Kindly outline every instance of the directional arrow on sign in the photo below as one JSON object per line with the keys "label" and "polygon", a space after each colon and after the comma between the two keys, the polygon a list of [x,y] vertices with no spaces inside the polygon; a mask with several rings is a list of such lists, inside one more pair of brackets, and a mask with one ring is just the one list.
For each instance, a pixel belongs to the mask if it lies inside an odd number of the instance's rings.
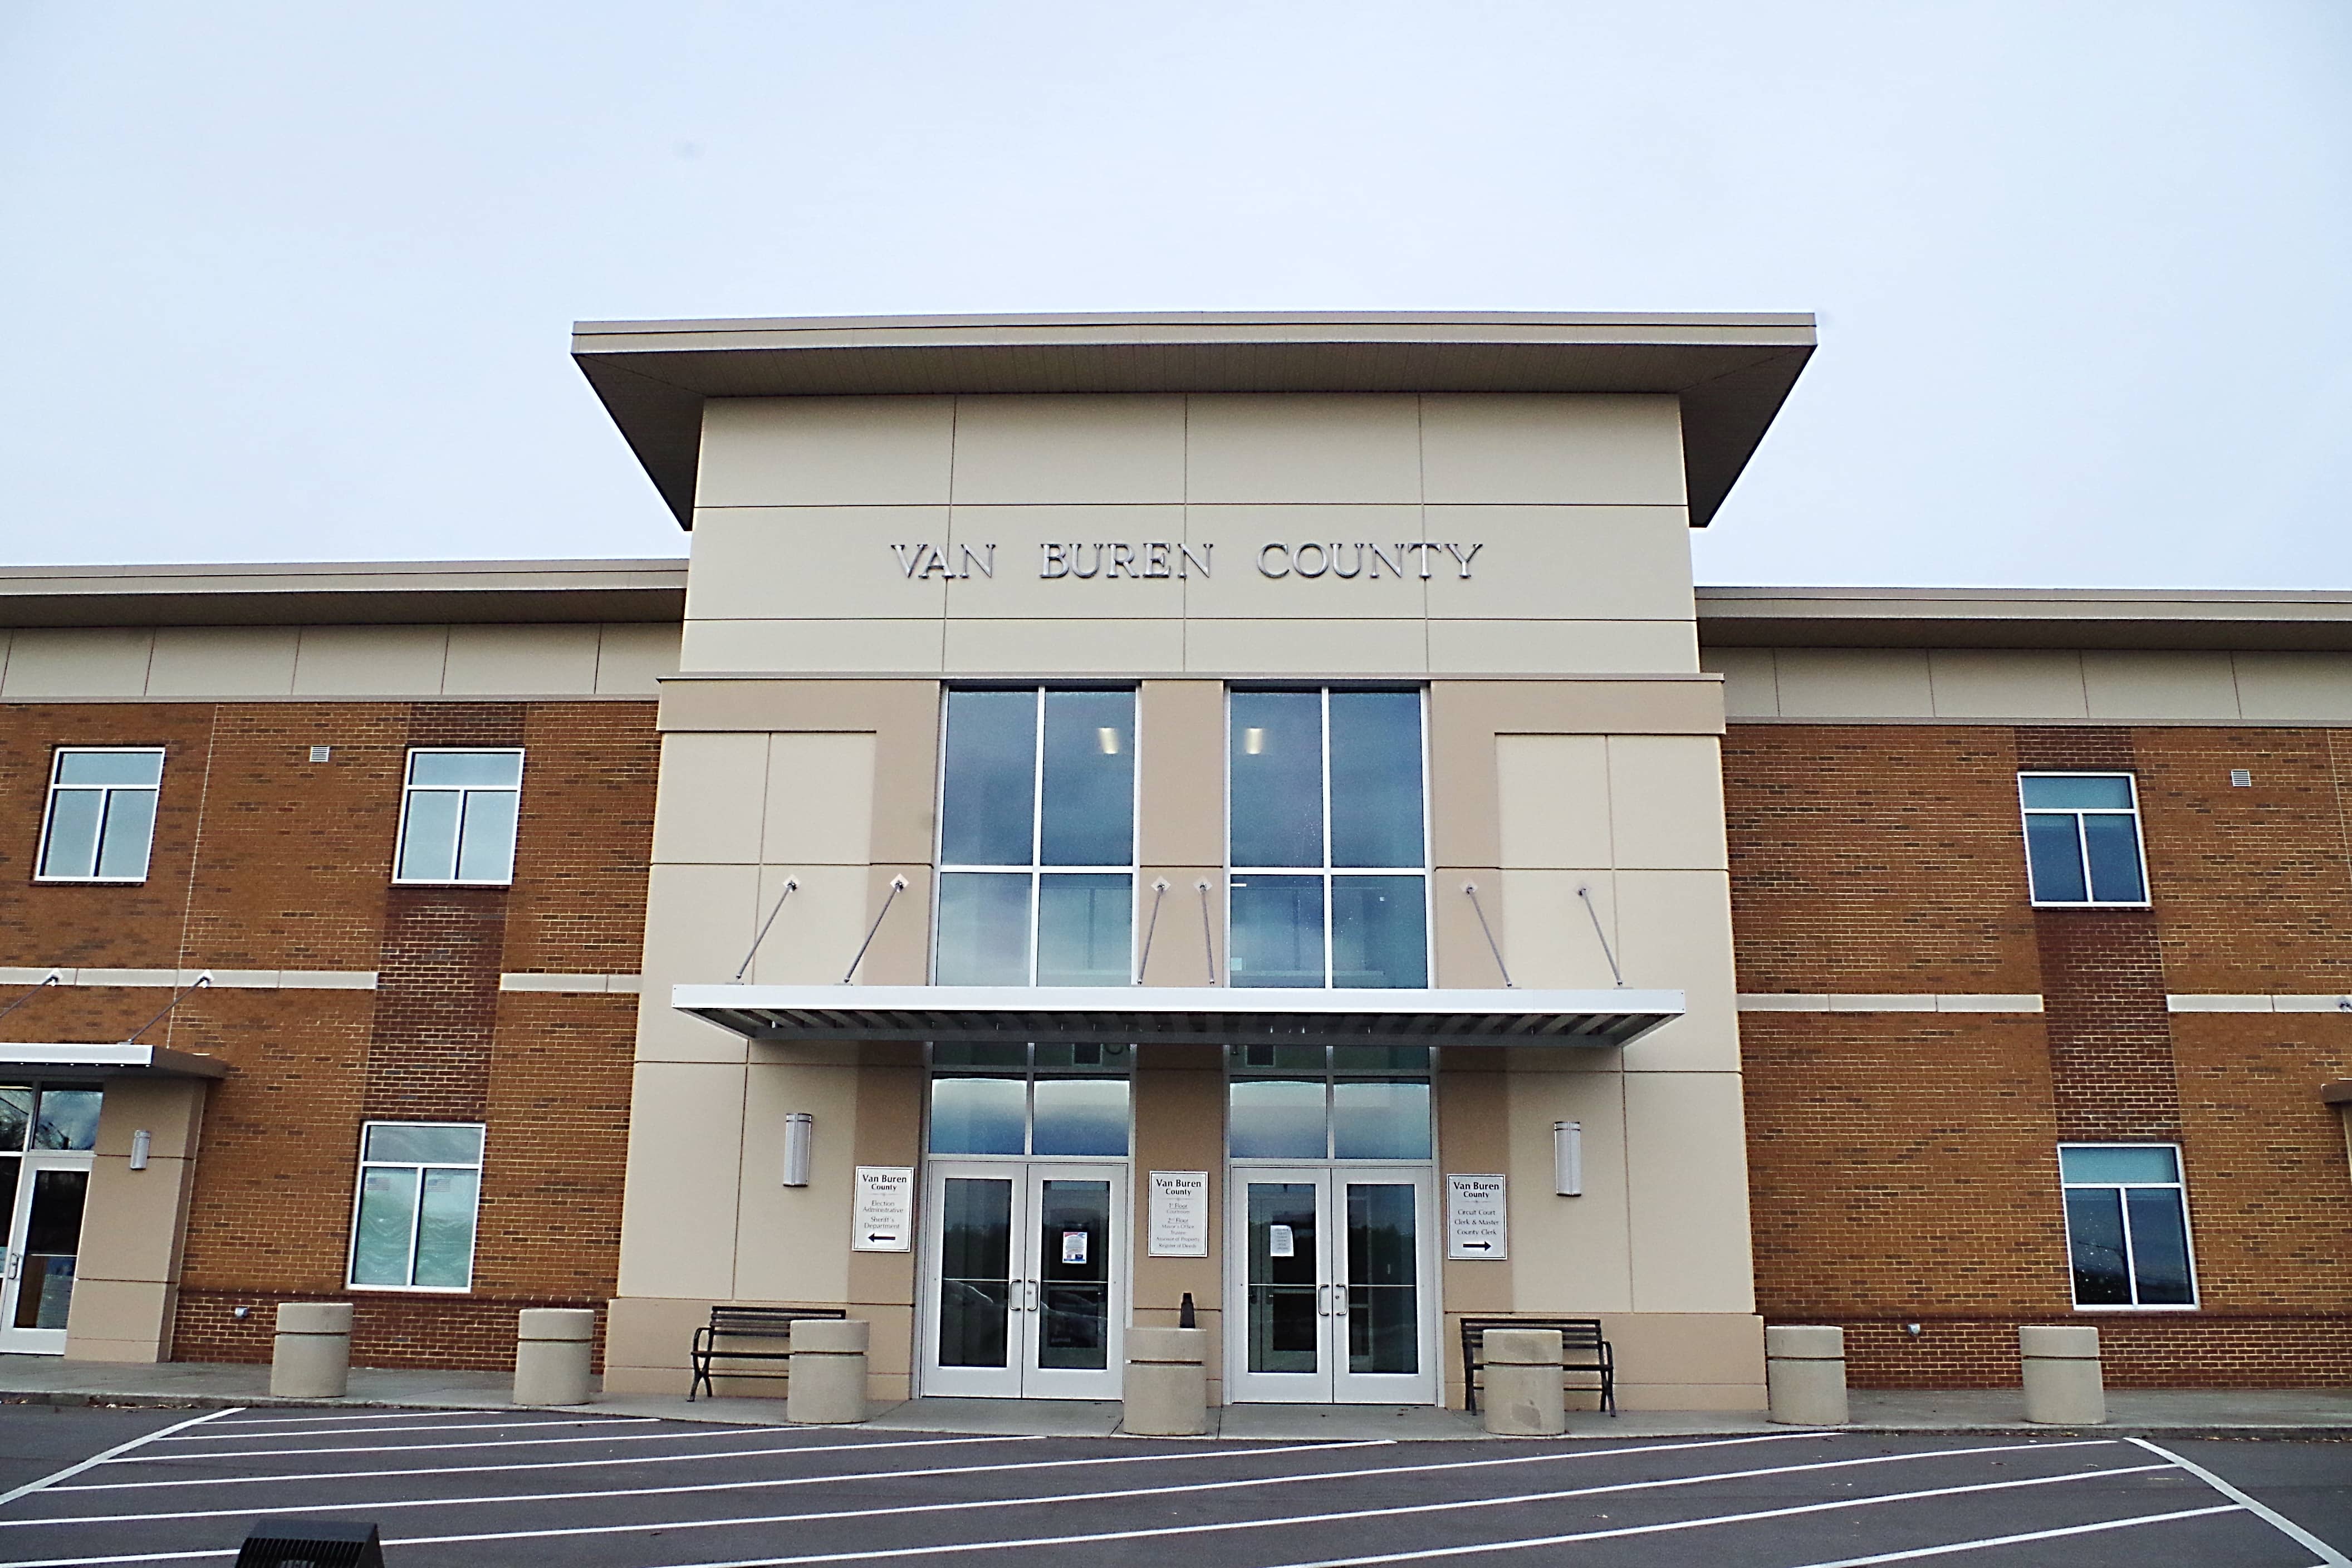
{"label": "directional arrow on sign", "polygon": [[1483,1241],[1462,1244],[1462,1250],[1491,1250],[1493,1243]]}

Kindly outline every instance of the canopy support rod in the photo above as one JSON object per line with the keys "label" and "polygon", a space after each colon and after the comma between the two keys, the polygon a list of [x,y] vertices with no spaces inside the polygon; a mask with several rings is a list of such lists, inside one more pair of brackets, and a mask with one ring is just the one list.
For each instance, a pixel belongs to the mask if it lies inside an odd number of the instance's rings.
{"label": "canopy support rod", "polygon": [[766,921],[761,926],[744,959],[733,977],[736,983],[740,983],[785,902],[799,887],[796,879],[788,877],[783,885],[782,892]]}
{"label": "canopy support rod", "polygon": [[1131,979],[1131,984],[1141,984],[1148,967],[1154,935],[1162,900],[1171,885],[1167,879],[1160,878],[1151,884],[1154,897],[1140,956]]}
{"label": "canopy support rod", "polygon": [[841,984],[846,985],[850,983],[888,912],[898,894],[908,887],[907,879],[902,875],[893,877],[883,906],[845,973]]}
{"label": "canopy support rod", "polygon": [[5,1008],[0,1008],[0,1019],[5,1017],[43,992],[46,988],[63,984],[61,975],[53,971]]}
{"label": "canopy support rod", "polygon": [[1195,883],[1200,893],[1206,962],[1209,984],[1213,986],[1217,984],[1216,973],[1217,965],[1210,903],[1210,884],[1205,879]]}
{"label": "canopy support rod", "polygon": [[1590,886],[1579,886],[1577,896],[1584,902],[1617,986],[1622,988],[1624,984],[1621,971],[1612,951],[1591,893]]}
{"label": "canopy support rod", "polygon": [[163,1019],[187,995],[198,989],[207,988],[213,984],[211,974],[202,974],[189,986],[176,993],[163,1008],[127,1037],[123,1043],[127,1045],[135,1044],[139,1037]]}
{"label": "canopy support rod", "polygon": [[1462,891],[1470,899],[1488,947],[1507,988],[1517,988],[1508,971],[1477,896],[1477,889],[1475,882],[1465,882]]}

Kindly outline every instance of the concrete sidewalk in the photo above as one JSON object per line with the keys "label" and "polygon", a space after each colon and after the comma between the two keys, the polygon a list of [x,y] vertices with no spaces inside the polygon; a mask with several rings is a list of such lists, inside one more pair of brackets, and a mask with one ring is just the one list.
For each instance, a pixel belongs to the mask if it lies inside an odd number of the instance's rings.
{"label": "concrete sidewalk", "polygon": [[[502,1373],[352,1369],[347,1398],[334,1402],[271,1398],[267,1366],[184,1363],[152,1364],[71,1362],[51,1357],[0,1355],[0,1401],[54,1404],[488,1409],[511,1408],[511,1376]],[[2109,1391],[2106,1432],[2352,1439],[2352,1389]],[[1211,1436],[1290,1441],[1485,1439],[1475,1415],[1428,1407],[1243,1405],[1211,1411]],[[1117,1402],[919,1399],[877,1409],[866,1426],[883,1431],[1057,1436],[1115,1435],[1121,1414]],[[2019,1390],[1964,1390],[1934,1392],[1854,1392],[1849,1431],[2033,1434],[2059,1430],[2023,1424]],[[1695,1436],[1782,1431],[1758,1414],[1628,1411],[1618,1417],[1571,1412],[1568,1436],[1579,1438]],[[689,1402],[681,1396],[601,1395],[584,1411],[607,1415],[756,1425],[785,1425],[784,1400],[733,1397]]]}

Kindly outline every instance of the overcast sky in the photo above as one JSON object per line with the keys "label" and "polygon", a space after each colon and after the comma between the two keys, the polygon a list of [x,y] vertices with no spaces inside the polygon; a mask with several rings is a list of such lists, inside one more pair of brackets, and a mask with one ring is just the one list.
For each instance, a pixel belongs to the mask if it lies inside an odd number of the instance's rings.
{"label": "overcast sky", "polygon": [[685,542],[566,355],[573,319],[860,313],[1286,309],[1818,311],[1822,344],[1776,427],[1697,550],[1702,582],[2352,587],[2352,8],[2337,0],[1962,4],[163,4],[0,0],[0,285],[11,320],[0,384],[0,563],[679,555]]}

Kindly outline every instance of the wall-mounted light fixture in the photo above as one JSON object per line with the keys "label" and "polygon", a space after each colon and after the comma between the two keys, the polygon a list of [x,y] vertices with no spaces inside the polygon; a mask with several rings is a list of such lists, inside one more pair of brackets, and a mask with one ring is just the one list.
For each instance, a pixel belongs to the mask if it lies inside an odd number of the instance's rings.
{"label": "wall-mounted light fixture", "polygon": [[1581,1195],[1582,1188],[1580,1122],[1563,1121],[1553,1124],[1556,1193],[1560,1195]]}
{"label": "wall-mounted light fixture", "polygon": [[810,1112],[789,1112],[785,1120],[783,1162],[782,1184],[789,1187],[805,1187],[809,1183],[814,1144],[814,1117]]}
{"label": "wall-mounted light fixture", "polygon": [[138,1171],[148,1168],[152,1141],[152,1132],[144,1128],[133,1131],[129,1160],[129,1169]]}

